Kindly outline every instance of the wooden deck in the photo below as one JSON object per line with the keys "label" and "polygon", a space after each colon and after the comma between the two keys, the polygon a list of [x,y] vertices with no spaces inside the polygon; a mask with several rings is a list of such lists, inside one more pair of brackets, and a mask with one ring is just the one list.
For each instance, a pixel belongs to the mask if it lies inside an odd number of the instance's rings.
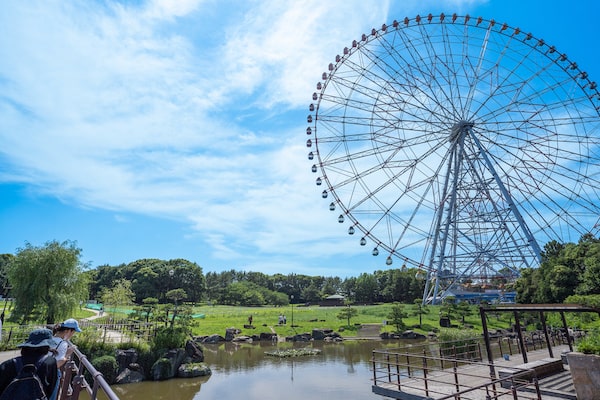
{"label": "wooden deck", "polygon": [[[389,359],[390,363],[379,370],[381,380],[377,378],[378,371],[374,371],[375,383],[372,388],[374,393],[387,397],[403,400],[440,399],[453,398],[460,392],[460,400],[521,399],[537,399],[538,389],[542,400],[577,400],[568,365],[563,365],[564,370],[559,371],[555,368],[546,372],[550,374],[537,379],[537,390],[534,382],[529,382],[527,375],[532,373],[519,368],[523,363],[523,358],[519,353],[511,356],[494,360],[493,369],[488,362],[463,362],[452,364],[447,360],[444,368],[426,367],[433,363],[433,358],[414,356],[412,371],[406,368],[406,362],[410,356]],[[549,357],[548,349],[527,351],[528,363],[538,364]],[[517,376],[512,380],[503,382],[499,379],[498,370],[517,371]],[[567,345],[553,347],[555,361],[559,360],[562,352],[568,351]],[[425,365],[426,368],[419,368],[418,364]],[[395,369],[399,362],[401,368]],[[492,370],[495,376],[492,380]]]}

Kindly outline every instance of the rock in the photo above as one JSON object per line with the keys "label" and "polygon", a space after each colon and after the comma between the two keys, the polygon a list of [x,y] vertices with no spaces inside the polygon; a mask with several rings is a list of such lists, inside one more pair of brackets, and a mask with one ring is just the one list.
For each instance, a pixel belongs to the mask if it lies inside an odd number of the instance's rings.
{"label": "rock", "polygon": [[424,339],[427,337],[426,336],[415,332],[411,330],[406,330],[408,331],[403,332],[401,336],[402,339]]}
{"label": "rock", "polygon": [[286,341],[301,342],[307,342],[311,340],[312,338],[310,334],[308,333],[304,333],[302,334],[298,334],[290,337],[286,337]]}
{"label": "rock", "polygon": [[178,369],[177,376],[183,378],[187,378],[212,375],[211,369],[204,363],[187,363],[181,365]]}
{"label": "rock", "polygon": [[152,367],[151,375],[154,380],[163,380],[172,378],[176,376],[178,368],[182,363],[186,355],[185,350],[180,348],[181,349],[173,349],[168,351],[162,358],[158,359]]}
{"label": "rock", "polygon": [[185,345],[186,359],[188,362],[195,363],[204,362],[204,354],[202,348],[198,344],[191,340],[188,340]]}
{"label": "rock", "polygon": [[263,341],[273,341],[278,339],[278,337],[276,333],[270,333],[262,332],[264,333],[260,333],[259,340]]}
{"label": "rock", "polygon": [[226,331],[225,337],[225,341],[229,342],[233,340],[236,335],[240,333],[240,332],[238,329],[234,328],[227,328]]}
{"label": "rock", "polygon": [[159,358],[153,365],[151,371],[151,375],[153,380],[158,381],[170,379],[175,375],[171,375],[171,371],[172,365],[170,360],[166,358]]}
{"label": "rock", "polygon": [[325,331],[322,329],[313,329],[312,332],[312,338],[315,340],[324,340],[326,337]]}
{"label": "rock", "polygon": [[253,341],[253,339],[251,337],[247,336],[235,336],[231,341],[235,343],[252,343]]}
{"label": "rock", "polygon": [[[134,370],[129,368],[125,368],[117,377],[115,381],[115,385],[116,384],[137,383],[143,381],[145,377],[143,372],[141,368],[138,370]],[[138,364],[132,364],[134,366]]]}
{"label": "rock", "polygon": [[221,336],[217,334],[214,334],[207,337],[202,340],[202,343],[217,343],[225,341],[226,339]]}
{"label": "rock", "polygon": [[130,364],[137,362],[138,356],[136,349],[132,349],[122,350],[120,349],[116,351],[115,356],[118,366],[117,374],[119,374],[127,368],[128,368]]}

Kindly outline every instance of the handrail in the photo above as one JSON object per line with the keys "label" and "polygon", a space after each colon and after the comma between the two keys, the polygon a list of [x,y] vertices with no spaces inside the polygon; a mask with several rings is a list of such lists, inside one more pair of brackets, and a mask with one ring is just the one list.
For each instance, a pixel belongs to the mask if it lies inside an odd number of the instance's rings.
{"label": "handrail", "polygon": [[[507,396],[515,398],[529,398],[524,393],[517,394],[518,390],[528,387],[534,396],[540,396],[540,391],[534,370],[508,366],[502,367],[514,371],[510,376],[498,377],[489,363],[461,358],[428,355],[426,350],[422,349],[422,354],[405,351],[399,349],[373,350],[372,366],[373,370],[373,392],[388,397],[400,391],[424,396],[428,398],[447,399],[465,399],[480,398],[495,399]],[[531,380],[527,378],[533,375]]]}
{"label": "handrail", "polygon": [[[109,400],[119,400],[118,396],[114,393],[110,386],[101,373],[95,369],[95,368],[87,358],[87,356],[78,350],[77,347],[69,343],[74,350],[66,364],[63,373],[63,381],[58,400],[75,400],[79,399],[79,394],[85,390],[90,397],[90,400],[96,400],[100,390],[104,393]],[[86,370],[92,376],[93,382],[92,386],[87,382],[84,375]],[[77,362],[73,358],[77,358]]]}

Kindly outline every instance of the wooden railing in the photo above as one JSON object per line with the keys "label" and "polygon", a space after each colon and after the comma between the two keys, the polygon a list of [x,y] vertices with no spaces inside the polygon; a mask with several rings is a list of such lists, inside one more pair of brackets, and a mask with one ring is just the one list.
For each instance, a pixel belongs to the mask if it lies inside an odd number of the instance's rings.
{"label": "wooden railing", "polygon": [[99,323],[95,321],[81,321],[79,326],[83,329],[92,327],[97,331],[101,332],[101,339],[106,342],[118,343],[141,340],[148,342],[153,339],[160,324],[152,322],[149,323],[123,319],[121,320],[109,322]]}

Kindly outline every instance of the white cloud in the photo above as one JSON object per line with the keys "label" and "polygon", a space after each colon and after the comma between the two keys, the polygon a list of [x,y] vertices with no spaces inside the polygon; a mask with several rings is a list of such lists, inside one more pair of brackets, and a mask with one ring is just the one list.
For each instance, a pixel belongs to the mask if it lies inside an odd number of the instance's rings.
{"label": "white cloud", "polygon": [[[345,233],[319,197],[303,144],[308,102],[321,73],[342,49],[372,27],[377,27],[387,20],[388,2],[330,1],[264,1],[232,2],[226,6],[214,1],[182,1],[156,0],[138,5],[124,5],[117,2],[101,3],[48,1],[14,2],[4,5],[0,23],[4,32],[0,40],[0,155],[8,162],[0,180],[26,182],[73,204],[152,215],[186,221],[204,237],[220,258],[243,258],[248,249],[261,253],[304,254],[309,240],[313,243],[314,256],[364,251],[358,246],[326,244]],[[416,6],[407,2],[407,11]]]}

